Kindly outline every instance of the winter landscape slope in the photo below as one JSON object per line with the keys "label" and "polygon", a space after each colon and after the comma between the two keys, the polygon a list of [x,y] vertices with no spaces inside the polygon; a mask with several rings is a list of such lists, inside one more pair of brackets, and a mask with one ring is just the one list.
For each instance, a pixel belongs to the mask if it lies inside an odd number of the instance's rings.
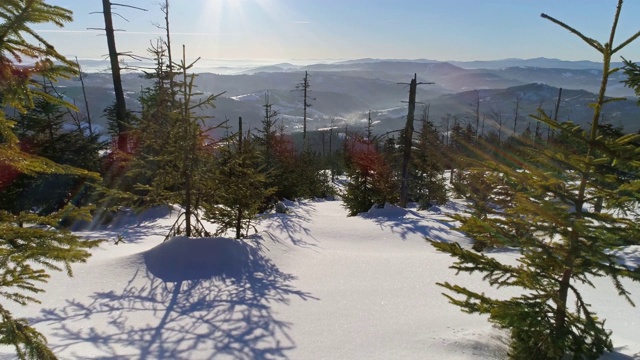
{"label": "winter landscape slope", "polygon": [[[491,326],[484,317],[467,315],[448,303],[437,282],[449,281],[492,294],[511,295],[514,290],[496,290],[488,287],[479,277],[457,276],[448,267],[453,260],[431,248],[425,237],[438,241],[455,241],[469,247],[470,241],[454,229],[445,213],[462,211],[465,203],[454,200],[444,206],[427,211],[391,207],[373,210],[355,217],[347,217],[341,201],[324,201],[289,203],[290,214],[264,214],[254,234],[242,241],[223,238],[162,240],[178,214],[159,207],[136,217],[126,213],[109,227],[82,231],[84,237],[112,239],[97,249],[88,263],[75,266],[73,279],[56,273],[39,297],[43,304],[15,309],[16,315],[25,317],[47,336],[51,347],[63,359],[426,359],[502,359],[505,355],[505,333]],[[594,279],[596,289],[585,289],[585,297],[613,332],[614,353],[605,355],[603,359],[640,359],[640,312],[615,295],[614,288],[607,279]],[[618,253],[629,266],[640,265],[640,247],[630,247]],[[503,261],[515,262],[516,251],[504,250],[490,254]],[[627,284],[634,301],[640,304],[640,284]],[[14,359],[10,348],[2,348],[1,359]],[[117,245],[112,241],[119,235],[125,241]]]}

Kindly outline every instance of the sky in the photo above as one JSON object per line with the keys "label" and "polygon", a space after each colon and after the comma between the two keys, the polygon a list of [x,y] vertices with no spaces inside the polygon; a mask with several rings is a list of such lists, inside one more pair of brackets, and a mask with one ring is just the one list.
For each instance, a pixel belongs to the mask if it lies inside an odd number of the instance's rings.
{"label": "sky", "polygon": [[[600,60],[599,53],[566,30],[539,16],[545,13],[574,27],[586,35],[604,43],[608,39],[617,1],[611,0],[170,0],[170,17],[174,52],[185,44],[187,57],[236,61],[286,61],[297,63],[364,58],[454,60],[464,61],[546,57],[567,60]],[[42,24],[34,27],[63,54],[86,59],[101,59],[107,54],[106,39],[102,32],[88,28],[104,28],[101,0],[47,0],[48,3],[74,10],[74,21],[63,28]],[[163,33],[156,25],[165,21],[158,5],[161,0],[119,0],[114,2],[145,8],[148,12],[118,6],[113,10],[123,16],[114,18],[115,28],[126,30],[117,33],[117,50],[147,56],[147,49]],[[640,30],[640,1],[632,0],[624,3],[616,44]],[[619,54],[637,62],[640,58],[640,39]]]}

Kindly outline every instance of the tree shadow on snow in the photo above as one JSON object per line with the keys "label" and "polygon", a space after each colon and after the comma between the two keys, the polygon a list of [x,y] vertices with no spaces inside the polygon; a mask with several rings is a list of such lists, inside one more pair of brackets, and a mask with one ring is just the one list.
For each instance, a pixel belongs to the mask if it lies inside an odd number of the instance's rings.
{"label": "tree shadow on snow", "polygon": [[174,212],[178,212],[179,210],[169,206],[157,206],[137,214],[132,209],[122,209],[114,212],[109,221],[105,221],[103,217],[96,216],[93,222],[89,223],[85,222],[81,222],[74,224],[73,229],[85,238],[108,239],[114,239],[120,236],[124,243],[137,243],[146,240],[153,236],[159,236],[163,237],[169,232],[169,226],[158,225],[157,220],[170,217]]}
{"label": "tree shadow on snow", "polygon": [[453,230],[454,226],[450,223],[441,219],[439,215],[430,216],[414,210],[387,205],[384,209],[373,209],[369,212],[358,214],[359,217],[372,221],[378,225],[381,229],[390,229],[392,233],[399,235],[405,241],[410,234],[417,234],[435,241],[446,242],[452,242],[452,237],[463,242],[467,241],[462,233]]}
{"label": "tree shadow on snow", "polygon": [[272,240],[279,243],[290,242],[294,245],[307,248],[318,246],[316,244],[309,242],[309,239],[315,240],[311,232],[304,224],[312,221],[313,216],[317,211],[312,204],[301,202],[294,206],[290,206],[288,214],[271,214],[262,221],[268,236]]}
{"label": "tree shadow on snow", "polygon": [[446,347],[452,349],[457,353],[469,354],[470,358],[485,359],[496,359],[494,360],[508,359],[509,339],[508,334],[504,331],[492,334],[486,334],[482,333],[478,334],[471,334],[474,336],[463,336],[447,344]]}
{"label": "tree shadow on snow", "polygon": [[[295,347],[295,341],[288,335],[290,324],[277,319],[271,308],[272,304],[289,304],[292,298],[307,300],[316,298],[290,285],[295,277],[281,271],[255,247],[239,241],[223,238],[198,239],[174,238],[138,256],[140,265],[121,291],[95,292],[88,301],[68,300],[65,307],[45,310],[31,322],[50,326],[55,337],[52,347],[57,352],[65,351],[76,358],[109,359],[211,359],[215,358],[252,359],[287,358],[287,352]],[[91,345],[91,352],[86,352],[87,344]]]}
{"label": "tree shadow on snow", "polygon": [[[489,334],[467,334],[446,345],[459,353],[470,354],[470,358],[487,359],[508,359],[509,344],[510,340],[507,330],[500,330],[495,333]],[[640,360],[640,353],[631,356],[623,354],[619,351],[625,351],[627,347],[617,347],[613,352],[603,354],[598,360]]]}
{"label": "tree shadow on snow", "polygon": [[619,348],[615,348],[613,352],[604,354],[600,359],[601,360],[640,360],[640,352],[637,353],[633,355],[627,355],[620,352],[626,349],[626,347],[617,347]]}

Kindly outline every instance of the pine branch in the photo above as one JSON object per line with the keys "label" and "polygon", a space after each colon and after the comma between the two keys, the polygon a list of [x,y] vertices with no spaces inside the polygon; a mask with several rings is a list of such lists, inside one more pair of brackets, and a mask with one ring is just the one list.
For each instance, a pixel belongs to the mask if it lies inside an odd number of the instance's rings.
{"label": "pine branch", "polygon": [[599,42],[594,39],[587,37],[577,30],[570,26],[546,14],[542,13],[541,17],[546,19],[564,28],[579,37],[589,45],[601,53],[604,53],[605,49]]}

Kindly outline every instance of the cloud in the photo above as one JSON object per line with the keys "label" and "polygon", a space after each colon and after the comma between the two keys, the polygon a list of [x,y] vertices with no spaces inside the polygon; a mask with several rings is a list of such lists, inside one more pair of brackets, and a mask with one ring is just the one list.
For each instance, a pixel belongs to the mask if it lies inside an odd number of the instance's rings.
{"label": "cloud", "polygon": [[298,21],[292,20],[287,22],[290,22],[288,23],[297,24],[310,24],[313,22],[309,21]]}

